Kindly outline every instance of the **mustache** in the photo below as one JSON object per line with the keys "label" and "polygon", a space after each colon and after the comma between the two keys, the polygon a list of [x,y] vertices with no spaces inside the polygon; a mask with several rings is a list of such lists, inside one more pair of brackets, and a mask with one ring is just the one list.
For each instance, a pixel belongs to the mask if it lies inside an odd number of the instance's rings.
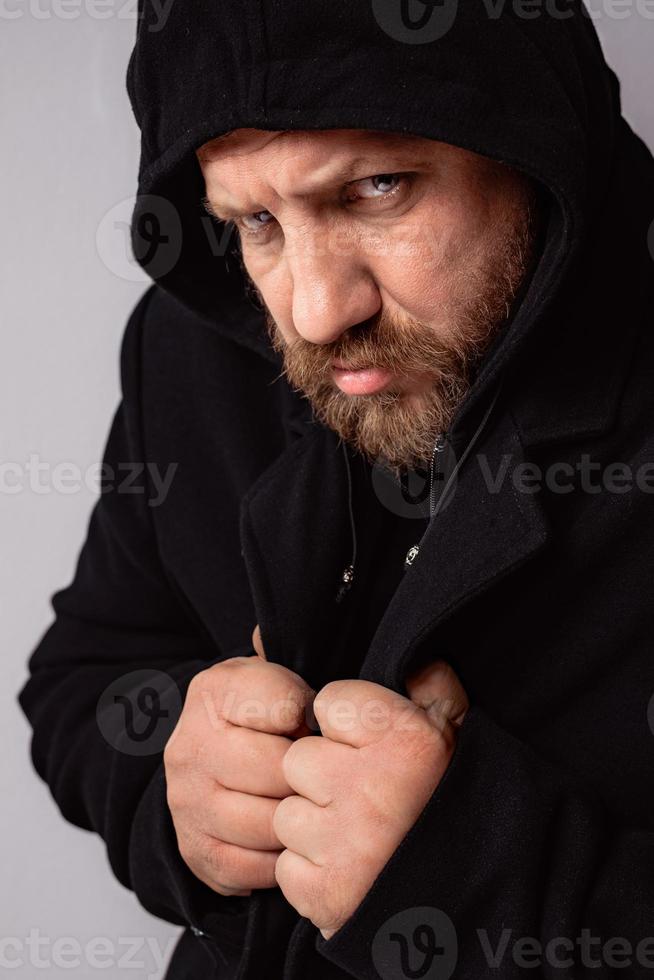
{"label": "mustache", "polygon": [[266,308],[265,315],[267,329],[273,348],[283,355],[286,367],[296,383],[325,382],[330,378],[333,360],[342,361],[355,370],[370,367],[384,369],[399,375],[419,373],[437,378],[454,370],[462,371],[474,358],[476,348],[482,349],[485,337],[478,335],[476,344],[468,337],[449,336],[445,344],[434,331],[420,322],[406,317],[400,318],[384,310],[368,320],[349,329],[334,343],[316,344],[299,337],[288,343],[284,340],[275,320]]}

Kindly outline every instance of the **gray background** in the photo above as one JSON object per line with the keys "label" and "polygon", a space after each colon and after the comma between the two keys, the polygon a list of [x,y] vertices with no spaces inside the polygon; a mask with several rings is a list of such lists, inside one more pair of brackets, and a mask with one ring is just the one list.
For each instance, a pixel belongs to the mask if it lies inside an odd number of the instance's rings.
{"label": "gray background", "polygon": [[[0,901],[0,955],[23,962],[10,973],[21,978],[48,976],[160,977],[179,929],[148,915],[112,876],[100,837],[66,824],[28,760],[29,728],[14,699],[26,676],[25,661],[51,618],[49,595],[69,582],[96,494],[92,468],[99,460],[118,396],[118,349],[127,316],[148,284],[125,252],[125,237],[111,230],[118,221],[128,222],[138,164],[138,133],[127,98],[124,75],[135,31],[135,3],[118,0],[111,7],[95,7],[91,0],[0,0],[0,111],[3,151],[0,256],[3,284],[0,311],[0,465],[6,465],[0,488],[0,611],[5,664],[0,711],[3,729],[1,865],[5,884]],[[597,0],[592,5],[608,60],[621,78],[625,114],[636,130],[654,147],[653,82],[654,4],[649,4],[649,19],[638,5],[605,3],[601,14]],[[111,967],[101,970],[91,965],[83,952],[79,968],[55,941],[73,937],[83,946],[98,935],[115,944]],[[128,962],[119,963],[129,936],[141,944]],[[36,966],[35,937],[46,939],[38,954],[47,967]]]}

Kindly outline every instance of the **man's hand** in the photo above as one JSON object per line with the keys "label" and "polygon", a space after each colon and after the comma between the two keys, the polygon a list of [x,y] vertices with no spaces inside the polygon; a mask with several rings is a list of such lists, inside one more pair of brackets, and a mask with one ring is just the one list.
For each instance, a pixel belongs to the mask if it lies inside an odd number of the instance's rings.
{"label": "man's hand", "polygon": [[312,708],[324,737],[305,737],[289,745],[283,760],[283,773],[296,795],[287,795],[276,805],[273,821],[274,832],[286,849],[278,856],[274,876],[289,903],[316,925],[327,940],[348,920],[435,790],[447,768],[454,751],[457,732],[470,703],[452,668],[441,661],[424,668],[407,682],[408,699],[384,687],[366,681],[344,680],[328,683],[317,695]]}
{"label": "man's hand", "polygon": [[294,738],[310,730],[305,721],[305,710],[315,694],[299,676],[283,666],[248,656],[231,658],[199,672],[190,683],[182,712],[164,752],[168,805],[172,815],[181,856],[195,876],[222,895],[248,895],[251,890],[276,886],[274,867],[283,846],[273,830],[273,817],[278,801],[293,792],[283,774],[283,759]]}

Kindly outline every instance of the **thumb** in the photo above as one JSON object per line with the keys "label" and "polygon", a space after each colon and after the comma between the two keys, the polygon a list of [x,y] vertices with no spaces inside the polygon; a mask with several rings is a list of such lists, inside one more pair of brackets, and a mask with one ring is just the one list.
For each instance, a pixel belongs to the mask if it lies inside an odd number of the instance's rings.
{"label": "thumb", "polygon": [[431,721],[441,727],[445,718],[456,727],[462,724],[470,704],[466,693],[453,668],[446,661],[438,660],[414,672],[405,682],[409,698],[417,705],[425,710]]}
{"label": "thumb", "polygon": [[252,644],[257,654],[262,660],[267,660],[264,649],[259,625],[257,624],[254,629],[252,635]]}
{"label": "thumb", "polygon": [[[263,660],[267,660],[264,648],[259,624],[256,624],[252,634],[252,644],[258,657]],[[307,718],[304,718],[296,728],[291,732],[287,733],[287,737],[294,740],[303,736],[315,734],[315,730],[309,725]]]}

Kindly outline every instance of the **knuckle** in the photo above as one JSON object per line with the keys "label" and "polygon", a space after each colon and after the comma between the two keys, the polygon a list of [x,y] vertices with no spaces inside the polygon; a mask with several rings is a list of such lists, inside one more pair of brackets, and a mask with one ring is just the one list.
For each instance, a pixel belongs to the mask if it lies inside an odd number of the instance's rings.
{"label": "knuckle", "polygon": [[291,743],[282,757],[281,764],[282,774],[287,783],[292,786],[293,773],[295,772],[299,754],[302,752],[301,744],[302,740],[298,739],[297,741]]}
{"label": "knuckle", "polygon": [[187,774],[194,773],[202,773],[207,767],[210,747],[205,739],[194,737],[187,741],[184,749],[183,772]]}
{"label": "knuckle", "polygon": [[245,656],[241,655],[225,659],[214,666],[224,668],[224,671],[230,671],[238,667],[248,664],[256,665],[259,660],[259,658],[249,655]]}
{"label": "knuckle", "polygon": [[163,756],[164,767],[167,772],[172,771],[178,767],[181,761],[181,756],[183,749],[181,738],[175,738],[173,742],[169,739],[164,747]]}
{"label": "knuckle", "polygon": [[411,760],[413,764],[422,766],[424,763],[439,760],[445,752],[447,747],[447,740],[443,732],[434,726],[430,726],[414,732],[404,731],[398,739],[396,744],[400,758]]}
{"label": "knuckle", "polygon": [[202,855],[197,843],[197,839],[195,835],[186,833],[182,830],[178,832],[178,849],[181,856],[185,863],[196,873],[203,871],[203,864]]}
{"label": "knuckle", "polygon": [[325,696],[328,697],[338,696],[343,690],[351,682],[346,680],[333,680],[328,682],[322,687],[318,693],[319,697]]}
{"label": "knuckle", "polygon": [[270,843],[271,849],[277,848],[281,842],[281,839],[277,831],[277,821],[276,823],[278,804],[270,808],[267,821],[265,825],[265,833],[267,836]]}
{"label": "knuckle", "polygon": [[302,883],[300,900],[305,910],[302,914],[311,919],[319,920],[321,924],[332,921],[335,917],[335,908],[337,904],[337,898],[331,883],[333,875],[323,868],[319,871],[305,875]]}
{"label": "knuckle", "polygon": [[281,800],[274,811],[272,820],[273,824],[273,829],[277,837],[284,843],[296,832],[304,827],[306,822],[305,817],[298,806],[298,796],[290,796]]}
{"label": "knuckle", "polygon": [[240,889],[249,885],[248,879],[251,875],[251,870],[244,854],[240,848],[213,839],[207,849],[206,854],[207,863],[211,870],[213,878],[225,888],[230,889]]}
{"label": "knuckle", "polygon": [[188,701],[193,701],[197,699],[201,691],[206,687],[208,670],[204,669],[199,671],[191,678],[187,687],[187,694],[186,696]]}
{"label": "knuckle", "polygon": [[[289,874],[287,865],[288,861],[288,854],[287,850],[282,850],[279,854],[275,862],[274,869],[275,880],[286,896],[290,901],[290,885],[292,880]],[[298,911],[297,906],[295,906]]]}
{"label": "knuckle", "polygon": [[221,842],[211,838],[208,845],[206,835],[183,834],[178,837],[178,847],[181,857],[196,877],[206,884],[213,890],[223,895],[242,894],[245,886],[238,873],[238,863],[228,851],[228,846]]}
{"label": "knuckle", "polygon": [[172,780],[167,782],[166,791],[167,806],[173,815],[179,815],[184,811],[188,803],[188,796],[184,790],[180,780]]}
{"label": "knuckle", "polygon": [[164,766],[167,779],[178,784],[186,786],[190,783],[190,777],[195,774],[213,771],[212,761],[215,756],[215,746],[209,739],[200,737],[197,733],[190,733],[175,740],[173,744],[164,750]]}
{"label": "knuckle", "polygon": [[340,871],[335,868],[324,867],[320,876],[316,876],[314,880],[314,899],[319,905],[321,912],[321,923],[330,926],[340,919],[343,909],[343,901],[342,897],[346,892]]}
{"label": "knuckle", "polygon": [[232,658],[215,663],[199,671],[192,677],[187,690],[188,694],[193,700],[204,702],[208,694],[211,698],[219,695],[223,687],[231,680],[237,661],[248,658]]}
{"label": "knuckle", "polygon": [[279,839],[283,843],[285,819],[284,814],[281,810],[282,805],[285,801],[281,800],[273,810],[271,816],[270,822],[272,834]]}
{"label": "knuckle", "polygon": [[210,871],[212,875],[216,880],[220,880],[224,885],[231,886],[232,882],[229,880],[233,869],[233,857],[228,856],[228,850],[227,846],[224,842],[214,838],[207,842],[203,850],[203,863]]}
{"label": "knuckle", "polygon": [[163,755],[164,769],[171,770],[183,766],[184,760],[186,737],[182,733],[178,722],[170,737],[164,746]]}
{"label": "knuckle", "polygon": [[251,889],[231,888],[218,884],[214,885],[214,890],[219,894],[228,897],[236,895],[251,894]]}

